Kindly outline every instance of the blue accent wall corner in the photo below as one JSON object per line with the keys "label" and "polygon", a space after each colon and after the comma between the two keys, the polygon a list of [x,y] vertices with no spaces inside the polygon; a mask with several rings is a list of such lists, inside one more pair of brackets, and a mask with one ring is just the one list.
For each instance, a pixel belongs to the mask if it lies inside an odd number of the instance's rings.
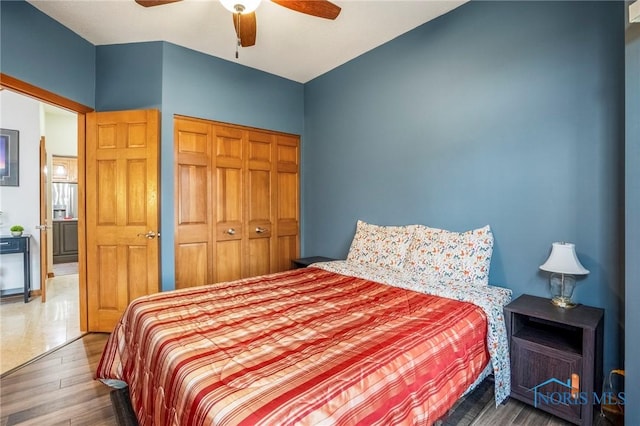
{"label": "blue accent wall corner", "polygon": [[621,2],[478,2],[470,2],[305,84],[305,143],[303,147],[303,254],[345,258],[358,218],[383,225],[417,223],[459,231],[491,224],[495,240],[490,276],[491,283],[513,289],[514,297],[524,293],[548,297],[548,276],[539,270],[555,240],[575,242],[580,261],[592,272],[581,280],[575,294],[578,302],[605,308],[605,368],[620,367],[621,312],[623,308],[622,245],[624,126],[624,14]]}
{"label": "blue accent wall corner", "polygon": [[162,66],[163,42],[148,42],[144,43],[135,43],[97,46],[96,100],[96,111],[109,111],[131,109],[160,109],[162,102]]}
{"label": "blue accent wall corner", "polygon": [[89,107],[93,109],[95,102],[95,47],[90,43],[23,0],[16,1],[0,1],[0,68],[1,72]]}

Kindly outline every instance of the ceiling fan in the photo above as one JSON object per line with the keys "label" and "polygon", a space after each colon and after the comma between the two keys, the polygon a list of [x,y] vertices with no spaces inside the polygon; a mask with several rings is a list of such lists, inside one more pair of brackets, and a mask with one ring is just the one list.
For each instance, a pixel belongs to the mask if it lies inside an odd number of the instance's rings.
{"label": "ceiling fan", "polygon": [[[233,13],[233,20],[239,44],[243,47],[247,47],[255,45],[256,35],[256,18],[255,11],[262,0],[220,0],[221,4],[227,9]],[[321,18],[333,20],[339,15],[341,8],[327,0],[270,0],[274,3],[297,12]],[[180,1],[182,0],[134,0],[139,4],[145,7],[157,6]]]}

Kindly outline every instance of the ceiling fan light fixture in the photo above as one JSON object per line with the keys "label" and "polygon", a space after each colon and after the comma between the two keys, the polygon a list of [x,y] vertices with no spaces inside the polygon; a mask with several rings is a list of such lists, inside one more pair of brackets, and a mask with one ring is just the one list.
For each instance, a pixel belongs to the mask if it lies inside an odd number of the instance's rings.
{"label": "ceiling fan light fixture", "polygon": [[233,13],[237,13],[246,14],[250,13],[256,10],[259,5],[261,0],[220,0],[221,4],[228,10]]}

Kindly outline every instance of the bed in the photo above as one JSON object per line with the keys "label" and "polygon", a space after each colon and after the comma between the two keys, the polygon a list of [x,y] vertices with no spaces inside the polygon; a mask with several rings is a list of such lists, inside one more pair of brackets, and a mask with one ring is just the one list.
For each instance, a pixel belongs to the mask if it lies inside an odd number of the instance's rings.
{"label": "bed", "polygon": [[[399,240],[388,226],[381,241],[371,240],[371,225],[359,223],[347,260],[315,264],[308,268],[142,297],[132,302],[111,335],[98,366],[96,377],[114,387],[128,386],[132,406],[141,425],[376,424],[431,424],[446,414],[460,396],[472,389],[490,372],[495,376],[496,404],[509,394],[509,368],[502,308],[511,298],[510,290],[478,283],[476,274],[465,282],[441,262],[424,270],[425,243],[418,235],[440,239],[420,228],[406,226]],[[362,228],[368,239],[360,251],[357,232]],[[371,249],[379,253],[371,259]],[[466,266],[462,276],[470,276]]]}

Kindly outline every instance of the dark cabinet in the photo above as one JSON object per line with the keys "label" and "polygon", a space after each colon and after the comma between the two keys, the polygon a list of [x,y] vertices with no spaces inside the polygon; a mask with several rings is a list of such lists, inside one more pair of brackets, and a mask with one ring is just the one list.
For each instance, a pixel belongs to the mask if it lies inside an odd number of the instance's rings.
{"label": "dark cabinet", "polygon": [[572,309],[565,309],[554,306],[548,299],[527,295],[523,295],[505,307],[505,317],[510,345],[511,373],[511,397],[527,403],[576,424],[590,426],[593,419],[594,406],[597,402],[594,398],[594,393],[600,393],[602,386],[603,325],[604,311],[598,308],[580,305]]}
{"label": "dark cabinet", "polygon": [[53,240],[52,244],[53,250],[53,263],[55,264],[59,263],[76,262],[78,261],[78,230],[77,221],[74,220],[70,221],[53,221]]}
{"label": "dark cabinet", "polygon": [[55,260],[58,258],[56,257],[60,255],[60,229],[59,222],[54,221],[53,224],[53,237],[51,242],[53,253],[53,262],[56,263],[60,263]]}

